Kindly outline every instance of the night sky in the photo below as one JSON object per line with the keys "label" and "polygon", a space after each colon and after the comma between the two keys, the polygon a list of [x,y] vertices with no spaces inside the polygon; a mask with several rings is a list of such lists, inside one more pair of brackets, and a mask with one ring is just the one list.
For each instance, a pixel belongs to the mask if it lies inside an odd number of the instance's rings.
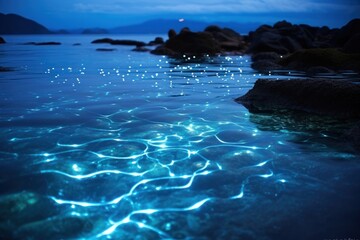
{"label": "night sky", "polygon": [[360,8],[360,0],[205,0],[184,0],[180,1],[160,0],[134,0],[130,1],[116,0],[63,0],[59,1],[47,0],[0,0],[0,12],[5,13],[15,13],[34,20],[51,29],[90,27],[102,27],[109,28],[117,26],[133,24],[156,18],[173,19],[198,20],[208,22],[217,22],[266,23],[271,24],[277,21],[285,19],[293,23],[304,23],[316,26],[321,26],[326,25],[332,27],[339,27],[345,24],[350,20],[359,16]]}

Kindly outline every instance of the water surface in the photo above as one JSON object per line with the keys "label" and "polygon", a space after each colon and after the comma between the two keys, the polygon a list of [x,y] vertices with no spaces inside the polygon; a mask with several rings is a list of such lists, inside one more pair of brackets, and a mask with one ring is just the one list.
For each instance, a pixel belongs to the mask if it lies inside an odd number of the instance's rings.
{"label": "water surface", "polygon": [[[0,66],[11,67],[14,71],[0,73],[0,202],[4,207],[0,225],[3,235],[19,239],[195,239],[313,239],[360,238],[358,227],[360,220],[360,174],[359,156],[349,144],[343,142],[340,137],[347,124],[308,116],[252,114],[232,100],[247,92],[259,77],[280,78],[276,75],[264,76],[250,69],[250,58],[246,56],[171,59],[146,53],[132,52],[129,46],[112,46],[116,51],[99,53],[96,48],[110,46],[90,44],[97,36],[54,36],[4,36],[8,43],[0,46]],[[61,46],[33,46],[20,44],[29,41],[61,41]],[[151,41],[155,36],[117,36],[113,37]]]}

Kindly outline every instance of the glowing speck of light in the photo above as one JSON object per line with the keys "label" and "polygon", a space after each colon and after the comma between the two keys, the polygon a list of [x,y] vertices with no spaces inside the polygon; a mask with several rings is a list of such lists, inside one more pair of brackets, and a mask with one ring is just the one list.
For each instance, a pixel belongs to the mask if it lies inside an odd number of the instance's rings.
{"label": "glowing speck of light", "polygon": [[181,18],[177,21],[182,22],[186,21],[185,20],[184,18]]}
{"label": "glowing speck of light", "polygon": [[72,167],[73,170],[78,172],[79,171],[82,169],[80,168],[79,167],[77,164],[73,164]]}
{"label": "glowing speck of light", "polygon": [[50,155],[49,153],[45,153],[43,154],[42,155],[42,156],[47,157],[51,156]]}
{"label": "glowing speck of light", "polygon": [[288,182],[284,179],[279,179],[278,181],[282,183]]}

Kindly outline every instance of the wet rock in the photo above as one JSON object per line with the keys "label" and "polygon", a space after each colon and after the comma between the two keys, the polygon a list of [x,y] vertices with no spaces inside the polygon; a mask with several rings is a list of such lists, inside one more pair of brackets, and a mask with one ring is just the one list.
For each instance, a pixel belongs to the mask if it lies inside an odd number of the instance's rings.
{"label": "wet rock", "polygon": [[298,51],[280,60],[279,64],[289,69],[303,70],[306,71],[310,68],[319,66],[328,68],[332,70],[351,70],[360,71],[360,54],[347,54],[340,51],[336,49],[303,49],[305,50]]}
{"label": "wet rock", "polygon": [[115,51],[117,50],[114,48],[97,48],[96,51],[108,52]]}
{"label": "wet rock", "polygon": [[147,45],[143,42],[134,40],[114,40],[110,38],[101,38],[103,39],[98,39],[91,42],[93,44],[107,43],[113,45],[120,45],[137,46],[143,46]]}
{"label": "wet rock", "polygon": [[252,63],[251,66],[253,69],[263,73],[267,73],[270,71],[282,69],[283,67],[275,62],[275,61],[267,59],[263,60],[259,60]]}
{"label": "wet rock", "polygon": [[61,45],[61,43],[59,42],[28,42],[23,45],[34,45],[38,46],[49,45]]}
{"label": "wet rock", "polygon": [[0,37],[0,44],[3,44],[7,42],[3,39],[5,38]]}
{"label": "wet rock", "polygon": [[32,222],[51,217],[57,214],[58,212],[53,202],[49,199],[35,193],[25,191],[19,193],[11,194],[0,197],[0,228],[6,226],[6,232],[3,233],[10,236],[13,231],[22,225],[27,223]]}
{"label": "wet rock", "polygon": [[88,219],[82,217],[72,216],[60,216],[29,223],[22,226],[15,232],[15,239],[59,239],[79,237],[84,234],[89,233],[93,227],[91,223]]}
{"label": "wet rock", "polygon": [[360,118],[360,85],[355,83],[343,80],[308,79],[276,80],[261,79],[256,81],[254,87],[247,94],[234,100],[241,103],[248,108],[250,112],[270,112],[284,109],[304,111],[321,115],[325,115],[342,118]]}
{"label": "wet rock", "polygon": [[170,49],[165,47],[165,46],[162,45],[160,46],[155,49],[150,51],[152,54],[157,55],[162,55],[174,57],[177,56],[177,53]]}
{"label": "wet rock", "polygon": [[280,60],[281,57],[279,56],[282,56],[274,52],[260,52],[262,53],[258,53],[251,56],[252,61],[255,62],[261,60],[268,60],[276,62],[276,61]]}
{"label": "wet rock", "polygon": [[80,43],[74,43],[73,46],[80,46],[82,44]]}
{"label": "wet rock", "polygon": [[244,49],[245,45],[245,43],[241,35],[233,30],[228,28],[221,28],[217,26],[213,25],[212,25],[208,27],[203,31],[210,33],[218,43],[224,52],[225,51],[239,51]]}

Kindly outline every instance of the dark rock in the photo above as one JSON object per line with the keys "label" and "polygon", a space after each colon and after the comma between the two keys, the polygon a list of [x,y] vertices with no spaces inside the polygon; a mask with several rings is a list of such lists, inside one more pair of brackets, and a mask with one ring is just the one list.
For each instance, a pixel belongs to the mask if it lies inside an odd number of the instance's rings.
{"label": "dark rock", "polygon": [[250,112],[269,112],[285,109],[303,111],[323,115],[327,115],[342,118],[360,118],[360,85],[355,83],[343,80],[308,79],[274,80],[261,79],[257,80],[253,88],[243,96],[234,100],[241,103],[248,108]]}
{"label": "dark rock", "polygon": [[263,31],[261,28],[260,30],[258,30],[262,33],[254,33],[254,36],[252,36],[252,41],[247,51],[249,53],[270,52],[275,52],[279,54],[287,54],[289,51],[286,47],[282,45],[281,41],[282,37],[279,33],[272,31]]}
{"label": "dark rock", "polygon": [[149,48],[143,47],[137,47],[133,49],[132,50],[132,51],[139,52],[148,52],[151,50]]}
{"label": "dark rock", "polygon": [[15,14],[4,14],[0,13],[0,34],[48,34],[52,33],[52,32],[42,25],[34,21]]}
{"label": "dark rock", "polygon": [[0,38],[0,44],[3,44],[7,42],[1,37]]}
{"label": "dark rock", "polygon": [[330,69],[322,66],[314,66],[316,67],[311,67],[306,70],[306,74],[309,76],[315,76],[321,74],[332,74],[335,72]]}
{"label": "dark rock", "polygon": [[102,39],[98,39],[91,42],[91,43],[95,44],[104,43],[108,43],[112,45],[120,45],[137,46],[143,46],[147,45],[143,42],[134,40],[115,40],[108,38],[104,38]]}
{"label": "dark rock", "polygon": [[152,50],[149,52],[155,55],[162,55],[174,57],[177,56],[177,53],[170,49],[162,45],[158,47],[153,50]]}
{"label": "dark rock", "polygon": [[29,223],[22,226],[15,232],[15,238],[20,239],[59,239],[79,237],[84,234],[89,233],[93,227],[91,223],[88,219],[82,217],[72,216],[67,216],[61,217],[59,216],[51,218]]}
{"label": "dark rock", "polygon": [[115,51],[117,50],[114,48],[97,48],[96,51],[108,52]]}
{"label": "dark rock", "polygon": [[94,44],[107,43],[112,44],[110,43],[114,40],[110,38],[103,38],[101,39],[97,39],[92,41],[91,43]]}
{"label": "dark rock", "polygon": [[278,29],[285,28],[290,28],[294,26],[290,23],[284,20],[276,23],[275,23],[273,27]]}
{"label": "dark rock", "polygon": [[164,44],[164,41],[162,37],[156,37],[154,40],[149,42],[148,45],[151,46],[157,45]]}
{"label": "dark rock", "polygon": [[350,141],[351,141],[353,145],[356,149],[360,151],[360,122],[359,122],[356,124],[350,129],[344,133],[344,137]]}
{"label": "dark rock", "polygon": [[181,29],[180,32],[180,33],[185,32],[191,32],[190,28],[186,27],[185,27]]}
{"label": "dark rock", "polygon": [[80,46],[82,44],[80,43],[74,43],[73,46]]}
{"label": "dark rock", "polygon": [[346,42],[343,48],[343,51],[347,53],[355,53],[360,54],[360,33],[358,33],[351,37],[351,39]]}
{"label": "dark rock", "polygon": [[61,43],[59,42],[29,42],[24,44],[25,45],[34,45],[38,46],[49,45],[61,45]]}
{"label": "dark rock", "polygon": [[360,33],[360,19],[353,19],[339,30],[336,34],[335,37],[336,45],[340,47],[344,46],[344,44],[350,40],[353,36]]}
{"label": "dark rock", "polygon": [[308,49],[304,50],[298,51],[280,60],[279,64],[289,69],[304,70],[305,72],[308,68],[322,66],[334,70],[350,70],[360,71],[360,54],[347,54],[340,51],[336,49]]}
{"label": "dark rock", "polygon": [[228,28],[225,28],[221,29],[220,27],[216,26],[208,26],[204,31],[211,34],[218,43],[224,52],[225,51],[240,51],[244,49],[245,45],[244,41],[240,34],[239,34],[233,30]]}
{"label": "dark rock", "polygon": [[57,214],[58,212],[54,205],[53,201],[47,198],[42,196],[35,193],[29,192],[24,191],[19,193],[11,194],[0,197],[0,231],[0,237],[5,236],[12,236],[13,232],[20,226],[27,223],[37,221],[51,217]]}
{"label": "dark rock", "polygon": [[282,66],[276,63],[275,61],[266,59],[264,60],[260,60],[256,61],[251,64],[251,67],[256,70],[263,73],[268,73],[270,71],[282,69]]}
{"label": "dark rock", "polygon": [[175,30],[174,29],[170,29],[168,32],[168,38],[170,39],[176,36],[177,35]]}
{"label": "dark rock", "polygon": [[194,55],[198,56],[205,55],[214,55],[220,53],[221,49],[217,41],[213,37],[210,33],[202,32],[197,33],[188,31],[184,31],[179,34],[171,38],[165,43],[165,47],[171,50],[180,56],[183,55]]}
{"label": "dark rock", "polygon": [[251,56],[252,61],[266,60],[270,60],[275,62],[276,61],[280,60],[280,55],[274,52],[260,52],[262,53],[258,53]]}

